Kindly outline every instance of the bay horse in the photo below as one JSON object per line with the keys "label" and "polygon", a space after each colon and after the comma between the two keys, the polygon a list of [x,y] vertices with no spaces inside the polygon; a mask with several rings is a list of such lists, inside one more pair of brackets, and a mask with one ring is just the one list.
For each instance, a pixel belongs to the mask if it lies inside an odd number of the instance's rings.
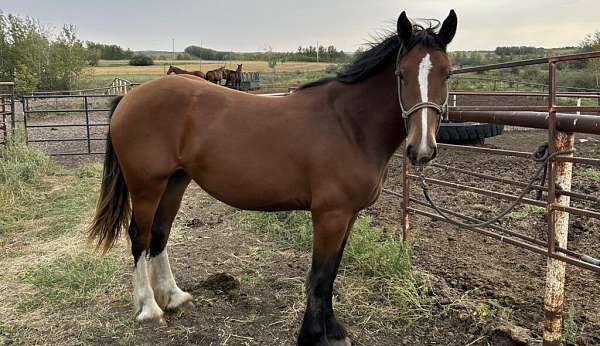
{"label": "bay horse", "polygon": [[199,71],[188,71],[177,67],[172,65],[170,65],[166,75],[170,75],[171,73],[178,74],[176,75],[182,74],[193,75],[204,79],[205,78],[205,74],[203,72]]}
{"label": "bay horse", "polygon": [[241,86],[242,68],[243,64],[238,64],[238,66],[236,70],[232,70],[224,69],[225,73],[226,85],[229,85],[234,88],[239,90]]}
{"label": "bay horse", "polygon": [[221,80],[224,79],[224,72],[225,68],[224,66],[217,69],[209,71],[206,74],[206,80],[216,84],[216,83],[220,83]]}
{"label": "bay horse", "polygon": [[192,77],[168,76],[142,84],[114,103],[108,137],[100,197],[90,231],[90,238],[106,251],[114,245],[122,229],[127,229],[130,237],[134,268],[134,301],[138,321],[162,320],[164,310],[172,310],[192,300],[192,296],[177,286],[169,264],[166,247],[171,228],[187,186],[193,180],[208,193],[223,202],[240,209],[264,211],[307,210],[311,212],[313,227],[312,262],[307,282],[307,304],[297,340],[298,345],[349,345],[350,341],[342,324],[335,316],[332,305],[333,285],[349,233],[359,212],[377,200],[387,173],[388,162],[403,141],[407,142],[407,154],[412,164],[423,165],[436,156],[436,133],[442,115],[446,112],[450,64],[446,51],[456,32],[457,18],[452,10],[439,29],[413,25],[403,11],[397,20],[397,32],[374,44],[335,77],[312,82],[286,97],[257,96],[218,86]]}

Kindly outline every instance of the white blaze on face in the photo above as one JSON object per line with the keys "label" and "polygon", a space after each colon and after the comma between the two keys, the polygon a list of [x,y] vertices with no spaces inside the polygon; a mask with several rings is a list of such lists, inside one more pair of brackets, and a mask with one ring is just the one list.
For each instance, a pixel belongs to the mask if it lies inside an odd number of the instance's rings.
{"label": "white blaze on face", "polygon": [[[429,53],[427,53],[419,64],[418,79],[421,97],[421,102],[428,102],[428,84],[429,76],[432,66],[432,62]],[[421,114],[421,138],[419,150],[425,148],[427,144],[428,125],[427,116],[427,108],[425,108],[420,110]]]}

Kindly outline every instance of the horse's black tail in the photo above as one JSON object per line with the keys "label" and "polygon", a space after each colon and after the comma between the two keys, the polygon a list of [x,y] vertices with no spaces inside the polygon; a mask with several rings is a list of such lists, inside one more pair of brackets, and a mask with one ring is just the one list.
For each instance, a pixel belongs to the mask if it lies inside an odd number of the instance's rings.
{"label": "horse's black tail", "polygon": [[[96,212],[88,231],[88,236],[89,240],[96,243],[97,248],[101,248],[104,254],[115,244],[119,237],[121,230],[128,227],[131,216],[131,207],[129,199],[129,193],[117,158],[114,151],[111,140],[109,129],[106,145],[106,150],[101,188],[100,196],[96,208]],[[122,98],[122,95],[113,100],[110,115],[111,117]]]}

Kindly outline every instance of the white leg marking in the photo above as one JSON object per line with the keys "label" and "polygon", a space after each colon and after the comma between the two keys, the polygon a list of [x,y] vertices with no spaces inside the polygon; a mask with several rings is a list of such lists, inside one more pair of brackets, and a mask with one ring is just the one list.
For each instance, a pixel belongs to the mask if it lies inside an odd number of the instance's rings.
{"label": "white leg marking", "polygon": [[153,320],[162,321],[163,311],[158,305],[154,297],[154,293],[149,280],[147,270],[147,265],[146,252],[144,251],[139,258],[135,268],[134,283],[134,301],[137,314],[139,311],[139,313],[136,319],[139,321],[148,321]]}
{"label": "white leg marking", "polygon": [[[428,102],[428,80],[430,72],[432,65],[431,59],[429,54],[426,54],[419,65],[419,70],[418,75],[421,98],[421,102]],[[427,142],[428,129],[427,114],[427,109],[421,109],[421,139],[420,144],[419,151],[426,148]]]}
{"label": "white leg marking", "polygon": [[160,307],[166,310],[172,310],[183,304],[192,300],[192,296],[188,293],[183,291],[177,286],[171,270],[166,248],[165,250],[158,255],[152,258],[150,262],[151,274],[151,284],[154,290],[154,296]]}

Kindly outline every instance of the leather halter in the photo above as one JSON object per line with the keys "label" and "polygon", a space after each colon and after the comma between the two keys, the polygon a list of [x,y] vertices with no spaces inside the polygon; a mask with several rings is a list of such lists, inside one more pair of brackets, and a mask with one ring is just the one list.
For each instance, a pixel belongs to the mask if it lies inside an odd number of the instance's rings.
{"label": "leather halter", "polygon": [[401,82],[402,82],[400,77],[401,73],[399,68],[401,59],[403,55],[402,52],[402,46],[398,52],[396,63],[395,75],[396,75],[398,94],[399,103],[402,113],[402,117],[404,121],[405,127],[407,134],[409,129],[408,122],[411,115],[419,110],[429,108],[435,110],[437,114],[438,121],[437,125],[436,134],[438,133],[442,120],[448,120],[448,111],[449,93],[449,89],[447,89],[446,99],[442,105],[436,103],[430,102],[421,102],[417,103],[409,109],[407,111],[405,108],[402,101],[401,90]]}

